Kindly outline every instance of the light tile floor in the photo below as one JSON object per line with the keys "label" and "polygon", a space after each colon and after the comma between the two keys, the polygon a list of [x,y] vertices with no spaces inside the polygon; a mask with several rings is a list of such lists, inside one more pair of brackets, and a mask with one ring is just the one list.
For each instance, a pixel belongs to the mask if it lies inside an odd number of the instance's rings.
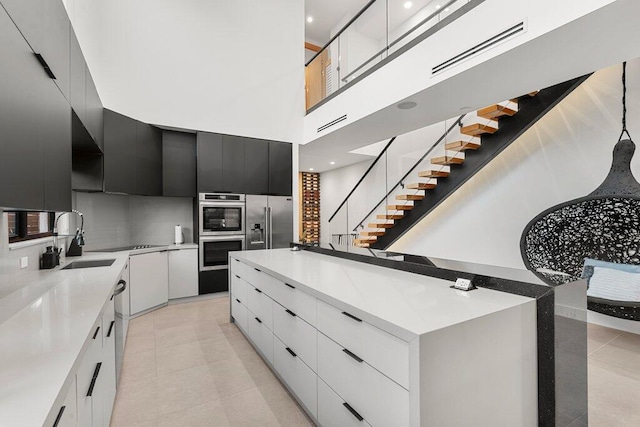
{"label": "light tile floor", "polygon": [[122,371],[111,424],[115,427],[152,426],[312,426],[312,423],[235,326],[229,322],[229,299],[225,297],[168,306],[130,321]]}
{"label": "light tile floor", "polygon": [[[236,327],[229,322],[229,300],[225,297],[168,306],[130,321],[122,372],[111,425],[115,427],[154,426],[249,426],[313,426],[311,422]],[[640,336],[590,324],[588,330],[589,374],[589,425],[598,427],[640,426]]]}

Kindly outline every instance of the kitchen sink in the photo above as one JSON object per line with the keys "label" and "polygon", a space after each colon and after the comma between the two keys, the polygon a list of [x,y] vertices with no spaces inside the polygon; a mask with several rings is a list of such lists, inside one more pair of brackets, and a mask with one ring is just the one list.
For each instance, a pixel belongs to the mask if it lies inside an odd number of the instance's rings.
{"label": "kitchen sink", "polygon": [[62,270],[67,269],[72,269],[89,268],[98,267],[111,266],[115,261],[115,259],[102,259],[98,260],[75,261],[62,268]]}

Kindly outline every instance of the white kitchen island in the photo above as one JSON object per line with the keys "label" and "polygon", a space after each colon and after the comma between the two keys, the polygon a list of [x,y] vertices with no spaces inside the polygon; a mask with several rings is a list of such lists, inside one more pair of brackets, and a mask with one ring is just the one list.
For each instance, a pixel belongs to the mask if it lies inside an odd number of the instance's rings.
{"label": "white kitchen island", "polygon": [[482,288],[467,292],[452,289],[450,281],[310,252],[281,249],[230,253],[231,317],[316,423],[323,426],[533,426],[538,424],[538,371],[536,299]]}

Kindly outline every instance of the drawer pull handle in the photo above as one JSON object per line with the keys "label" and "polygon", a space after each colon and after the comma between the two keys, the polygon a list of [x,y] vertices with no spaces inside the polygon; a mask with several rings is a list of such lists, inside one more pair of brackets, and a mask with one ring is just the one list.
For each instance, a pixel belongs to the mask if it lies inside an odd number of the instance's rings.
{"label": "drawer pull handle", "polygon": [[260,272],[262,271],[257,268],[254,268],[255,271]]}
{"label": "drawer pull handle", "polygon": [[256,292],[261,293],[263,292],[259,289],[257,288],[256,288],[254,288]]}
{"label": "drawer pull handle", "polygon": [[66,408],[66,406],[62,406],[60,409],[58,414],[53,425],[53,427],[57,427],[58,426],[64,412]]}
{"label": "drawer pull handle", "polygon": [[293,357],[297,357],[297,354],[292,350],[288,347],[286,349]]}
{"label": "drawer pull handle", "polygon": [[115,324],[115,320],[113,320],[112,322],[111,320],[110,326],[108,330],[107,337],[108,338],[110,337],[113,330],[114,324]]}
{"label": "drawer pull handle", "polygon": [[285,310],[286,312],[287,313],[293,317],[296,317],[296,314],[290,310],[288,309]]}
{"label": "drawer pull handle", "polygon": [[100,329],[100,326],[98,326],[98,327],[94,333],[93,337],[91,338],[95,340]]}
{"label": "drawer pull handle", "polygon": [[343,311],[342,314],[358,322],[362,322],[362,320],[357,317],[354,316],[348,313]]}
{"label": "drawer pull handle", "polygon": [[241,279],[239,275],[235,275],[236,278]]}
{"label": "drawer pull handle", "polygon": [[257,317],[255,317],[255,319],[258,323],[262,323],[262,321]]}
{"label": "drawer pull handle", "polygon": [[342,350],[342,351],[355,360],[360,363],[364,362],[363,361],[363,359],[362,359],[347,349],[346,348]]}
{"label": "drawer pull handle", "polygon": [[343,405],[359,422],[363,421],[363,417],[354,409],[346,402],[344,402]]}
{"label": "drawer pull handle", "polygon": [[240,303],[242,302],[240,300],[236,298],[236,300],[239,304]]}
{"label": "drawer pull handle", "polygon": [[101,368],[102,362],[98,362],[96,366],[90,385],[89,389],[87,393],[87,397],[91,397],[93,392],[94,388],[96,382]]}
{"label": "drawer pull handle", "polygon": [[294,286],[288,283],[285,283],[285,285],[293,289],[296,289]]}

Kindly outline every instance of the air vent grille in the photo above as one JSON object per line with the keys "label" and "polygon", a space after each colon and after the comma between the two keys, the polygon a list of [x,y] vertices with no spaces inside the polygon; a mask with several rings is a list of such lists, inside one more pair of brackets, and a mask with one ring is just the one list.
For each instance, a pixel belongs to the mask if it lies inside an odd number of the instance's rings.
{"label": "air vent grille", "polygon": [[432,74],[436,74],[450,68],[459,63],[477,55],[506,40],[523,33],[526,31],[525,22],[523,21],[503,31],[465,51],[432,68]]}
{"label": "air vent grille", "polygon": [[318,133],[323,131],[330,127],[335,125],[347,119],[347,115],[346,114],[342,116],[318,128],[317,131]]}

